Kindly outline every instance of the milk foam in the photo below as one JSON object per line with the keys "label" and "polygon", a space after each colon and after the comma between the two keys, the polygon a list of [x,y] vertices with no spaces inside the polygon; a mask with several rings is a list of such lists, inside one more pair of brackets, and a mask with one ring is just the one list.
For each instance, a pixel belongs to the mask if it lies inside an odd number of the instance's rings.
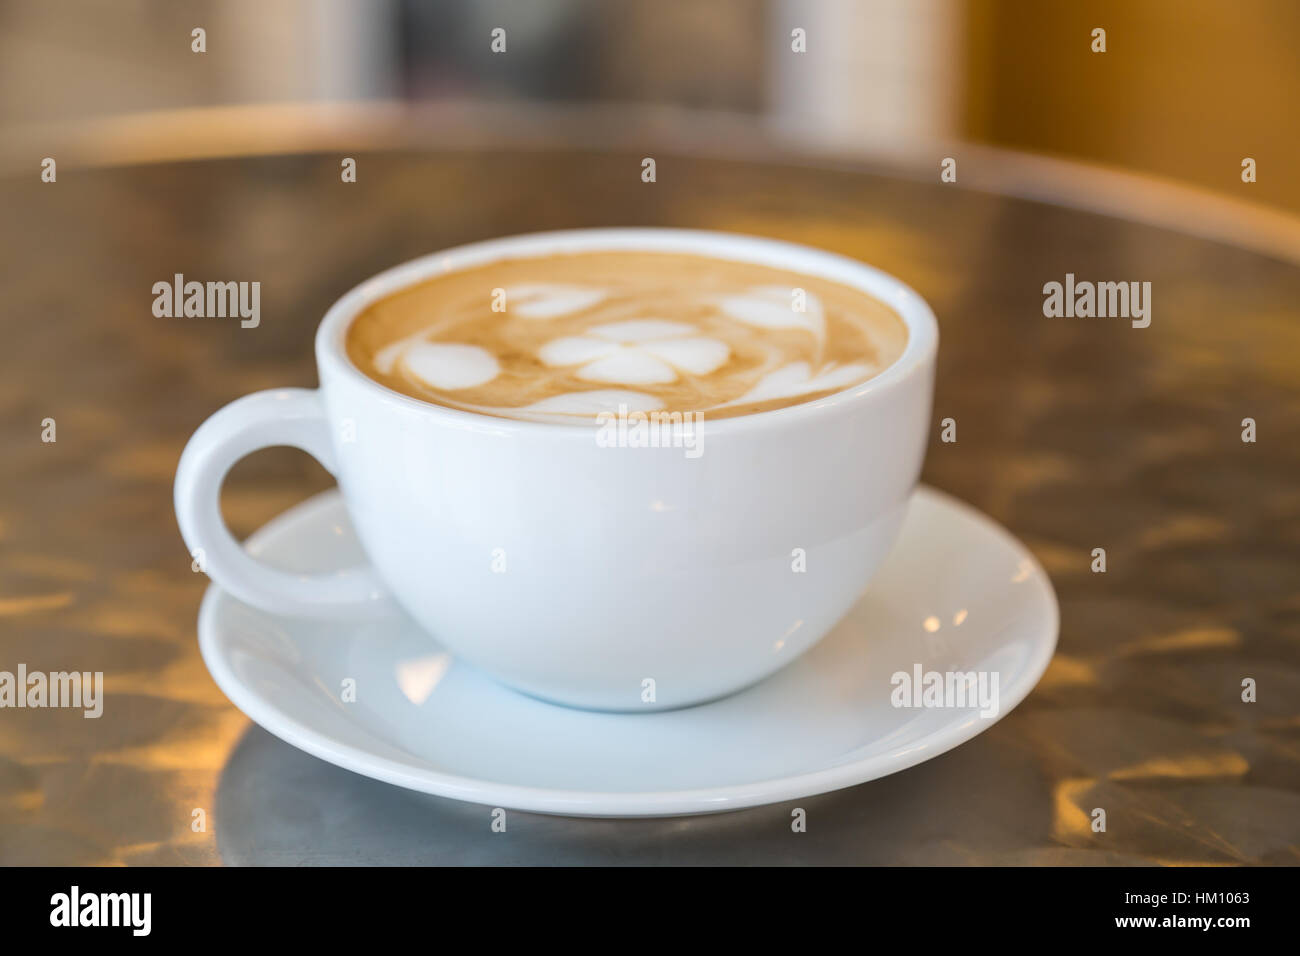
{"label": "milk foam", "polygon": [[436,389],[457,390],[479,386],[494,380],[501,370],[496,357],[484,349],[471,345],[445,344],[420,341],[412,344],[401,353],[400,359],[410,374]]}
{"label": "milk foam", "polygon": [[633,412],[645,412],[661,410],[665,407],[663,401],[651,395],[635,391],[612,389],[602,389],[582,392],[562,393],[521,407],[516,411],[534,418],[555,415],[578,416],[593,416],[604,411],[616,411],[621,407]]}
{"label": "milk foam", "polygon": [[[873,376],[896,359],[906,341],[906,327],[882,302],[844,287],[755,265],[649,253],[595,253],[497,264],[467,273],[437,277],[378,303],[358,318],[349,334],[349,354],[368,373],[400,391],[465,410],[527,420],[573,421],[617,411],[699,411],[723,416],[765,410],[841,390]],[[488,302],[504,289],[504,311],[494,310]]]}
{"label": "milk foam", "polygon": [[802,313],[793,308],[794,293],[790,287],[768,286],[751,289],[744,294],[726,296],[718,300],[720,307],[732,318],[756,327],[773,329],[802,328],[813,334],[819,343],[825,340],[825,320],[823,307],[817,296],[805,292]]}
{"label": "milk foam", "polygon": [[576,375],[586,381],[640,385],[669,383],[677,380],[680,372],[705,375],[721,367],[728,359],[730,351],[726,343],[696,334],[699,330],[691,324],[652,319],[638,319],[592,327],[585,336],[560,338],[547,343],[537,353],[548,366],[579,366]]}
{"label": "milk foam", "polygon": [[505,289],[507,303],[518,315],[531,319],[548,319],[587,308],[599,302],[606,294],[605,290],[587,287],[546,283],[537,283],[511,286]]}

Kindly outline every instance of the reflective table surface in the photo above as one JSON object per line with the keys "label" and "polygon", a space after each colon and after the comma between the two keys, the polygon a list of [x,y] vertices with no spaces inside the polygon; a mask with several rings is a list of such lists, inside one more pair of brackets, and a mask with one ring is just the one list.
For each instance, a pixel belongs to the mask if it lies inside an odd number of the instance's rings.
{"label": "reflective table surface", "polygon": [[[640,182],[640,153],[496,150],[449,154],[359,153],[357,183],[341,183],[337,154],[228,159],[61,171],[54,185],[31,175],[0,181],[4,265],[0,400],[0,671],[103,671],[103,716],[60,709],[0,709],[0,864],[817,863],[952,864],[1297,864],[1300,848],[1300,268],[1276,258],[1133,222],[941,184],[844,169],[660,156],[656,184]],[[193,571],[172,515],[170,482],[189,433],[222,404],[257,388],[315,385],[311,332],[330,302],[360,280],[395,263],[445,246],[518,232],[600,225],[669,225],[747,232],[812,244],[863,259],[899,276],[931,301],[942,326],[934,428],[923,480],[986,511],[1028,544],[1054,579],[1063,612],[1059,651],[1040,685],[1016,711],[958,750],[886,779],[806,800],[807,833],[791,833],[789,804],[687,820],[591,821],[511,813],[507,833],[492,833],[490,809],[406,792],[319,762],[253,726],[214,686],[197,652],[194,621],[207,578]],[[276,448],[241,462],[225,486],[226,519],[240,537],[331,482],[303,453]],[[261,281],[261,323],[154,317],[151,287],[175,276]],[[1142,330],[1121,319],[1044,317],[1043,286],[1070,273],[1081,279],[1151,282],[1152,324]],[[956,421],[956,442],[939,440],[943,418]],[[1254,419],[1258,440],[1242,442],[1245,418]],[[1106,810],[1106,831],[1093,830],[1094,809]],[[1106,572],[1093,572],[1096,548],[1105,549]]]}

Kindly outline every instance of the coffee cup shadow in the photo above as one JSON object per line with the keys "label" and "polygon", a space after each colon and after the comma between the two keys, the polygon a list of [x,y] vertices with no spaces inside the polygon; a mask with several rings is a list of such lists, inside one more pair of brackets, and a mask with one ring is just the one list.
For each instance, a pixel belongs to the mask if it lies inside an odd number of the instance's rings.
{"label": "coffee cup shadow", "polygon": [[832,793],[728,813],[672,818],[622,819],[573,818],[504,810],[421,794],[367,778],[318,760],[253,725],[239,742],[220,775],[216,803],[216,837],[221,860],[230,865],[756,865],[959,864],[1037,860],[1051,841],[1050,792],[1026,763],[1012,736],[997,726],[956,751],[889,777]]}

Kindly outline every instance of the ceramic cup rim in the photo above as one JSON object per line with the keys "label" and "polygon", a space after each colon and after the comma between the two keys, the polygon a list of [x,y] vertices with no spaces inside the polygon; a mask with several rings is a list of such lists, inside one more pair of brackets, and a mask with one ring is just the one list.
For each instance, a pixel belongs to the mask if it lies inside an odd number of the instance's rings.
{"label": "ceramic cup rim", "polygon": [[591,422],[560,423],[500,418],[435,404],[400,393],[366,375],[346,354],[345,332],[364,308],[387,295],[431,277],[503,260],[600,251],[680,253],[773,267],[839,283],[883,301],[901,317],[909,333],[903,353],[885,370],[865,381],[823,397],[768,411],[711,420],[705,412],[701,426],[704,437],[799,424],[837,411],[852,412],[893,390],[932,364],[938,346],[938,326],[933,311],[920,294],[894,276],[858,260],[805,245],[753,235],[704,230],[651,227],[617,227],[536,232],[470,243],[427,254],[386,269],[349,290],[328,309],[315,335],[315,349],[323,385],[326,371],[342,376],[390,404],[428,416],[451,426],[501,434],[528,434],[591,440]]}

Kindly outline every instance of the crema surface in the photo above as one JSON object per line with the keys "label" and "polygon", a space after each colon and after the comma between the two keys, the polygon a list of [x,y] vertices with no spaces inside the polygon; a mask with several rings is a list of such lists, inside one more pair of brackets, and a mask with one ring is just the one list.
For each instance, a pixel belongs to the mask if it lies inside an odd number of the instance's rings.
{"label": "crema surface", "polygon": [[700,412],[710,419],[753,414],[813,400],[866,381],[894,363],[907,345],[907,328],[897,313],[876,298],[843,285],[770,267],[685,254],[605,251],[500,261],[427,279],[374,302],[354,319],[345,337],[349,359],[369,377],[404,395],[449,407],[506,418],[559,422],[582,421],[603,412]]}

